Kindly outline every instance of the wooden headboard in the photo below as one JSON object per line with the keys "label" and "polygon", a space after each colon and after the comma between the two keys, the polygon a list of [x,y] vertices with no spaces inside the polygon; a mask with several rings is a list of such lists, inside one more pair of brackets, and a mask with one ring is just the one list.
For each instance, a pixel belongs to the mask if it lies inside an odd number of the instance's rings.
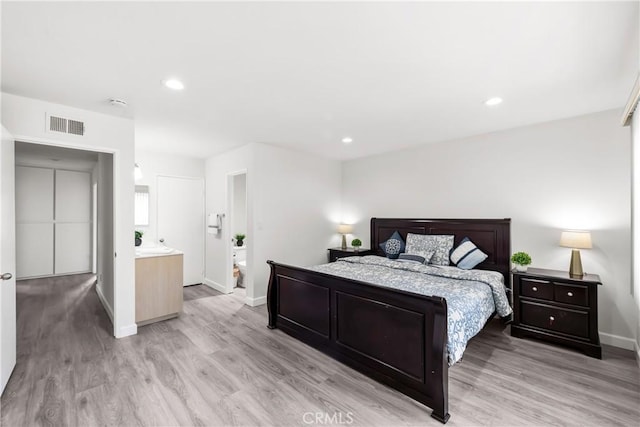
{"label": "wooden headboard", "polygon": [[406,241],[407,233],[422,234],[454,235],[454,247],[456,247],[463,238],[467,237],[488,255],[488,259],[474,268],[497,271],[503,274],[506,284],[510,289],[510,271],[511,267],[510,260],[511,251],[510,240],[510,219],[405,219],[371,218],[371,247],[379,255],[385,255],[378,245],[386,240],[397,230]]}

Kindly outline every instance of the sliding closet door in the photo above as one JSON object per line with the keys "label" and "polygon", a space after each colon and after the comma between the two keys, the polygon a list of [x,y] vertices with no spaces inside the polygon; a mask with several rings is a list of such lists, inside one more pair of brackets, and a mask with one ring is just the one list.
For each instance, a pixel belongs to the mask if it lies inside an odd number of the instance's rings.
{"label": "sliding closet door", "polygon": [[54,274],[54,170],[44,168],[16,166],[16,177],[15,181],[16,191],[16,277],[21,278],[43,276]]}
{"label": "sliding closet door", "polygon": [[55,183],[55,274],[64,274],[86,272],[91,271],[91,178],[89,173],[73,171],[56,170]]}

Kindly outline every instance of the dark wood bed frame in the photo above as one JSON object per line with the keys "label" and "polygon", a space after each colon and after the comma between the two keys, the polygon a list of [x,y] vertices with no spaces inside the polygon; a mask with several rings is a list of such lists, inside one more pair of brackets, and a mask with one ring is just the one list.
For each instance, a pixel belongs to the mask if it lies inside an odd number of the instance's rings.
{"label": "dark wood bed frame", "polygon": [[[277,328],[368,376],[389,386],[433,409],[431,416],[445,424],[448,420],[447,308],[446,299],[439,297],[421,295],[268,261],[271,268],[267,300],[269,315],[269,329]],[[423,234],[454,234],[456,246],[462,238],[468,237],[489,256],[478,268],[502,272],[510,289],[510,219],[391,219],[371,218],[371,248],[383,255],[378,244],[386,241],[397,229],[406,241],[406,233]]]}

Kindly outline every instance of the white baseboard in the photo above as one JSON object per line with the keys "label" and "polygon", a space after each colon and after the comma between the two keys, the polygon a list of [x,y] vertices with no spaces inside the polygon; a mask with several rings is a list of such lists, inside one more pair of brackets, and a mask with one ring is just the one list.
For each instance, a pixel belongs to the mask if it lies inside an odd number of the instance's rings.
{"label": "white baseboard", "polygon": [[609,345],[621,348],[634,351],[636,348],[636,343],[634,339],[601,332],[599,332],[600,339],[602,344]]}
{"label": "white baseboard", "polygon": [[102,290],[102,288],[98,283],[95,287],[98,296],[104,308],[107,313],[110,320],[113,326],[114,321],[113,320],[113,311],[111,307],[104,296]]}
{"label": "white baseboard", "polygon": [[212,280],[205,278],[204,280],[204,284],[222,293],[226,294],[228,293],[226,287]]}
{"label": "white baseboard", "polygon": [[137,333],[137,324],[133,323],[135,324],[125,326],[118,329],[115,335],[116,338],[123,338],[129,336],[138,334]]}
{"label": "white baseboard", "polygon": [[254,307],[266,304],[267,300],[265,295],[261,297],[255,298],[251,298],[247,297],[245,300],[245,303],[250,306]]}

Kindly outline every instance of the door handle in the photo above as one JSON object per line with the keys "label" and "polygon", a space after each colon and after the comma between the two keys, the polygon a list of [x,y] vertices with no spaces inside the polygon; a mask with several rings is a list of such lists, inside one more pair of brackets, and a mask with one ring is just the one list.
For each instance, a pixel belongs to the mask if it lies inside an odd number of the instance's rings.
{"label": "door handle", "polygon": [[5,273],[0,276],[0,279],[5,280],[9,280],[13,277],[11,273]]}

